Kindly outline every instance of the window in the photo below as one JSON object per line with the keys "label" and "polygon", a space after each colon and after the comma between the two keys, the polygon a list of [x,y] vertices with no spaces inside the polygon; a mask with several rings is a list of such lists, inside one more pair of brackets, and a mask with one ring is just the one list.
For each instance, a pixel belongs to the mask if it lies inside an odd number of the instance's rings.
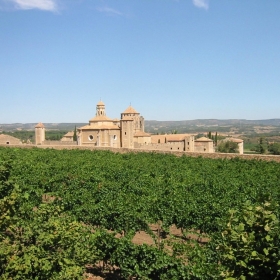
{"label": "window", "polygon": [[5,143],[8,145],[11,143],[8,141]]}
{"label": "window", "polygon": [[116,140],[117,138],[117,136],[115,135],[113,135],[113,139]]}
{"label": "window", "polygon": [[91,141],[94,139],[93,135],[89,135],[88,139]]}
{"label": "window", "polygon": [[126,131],[125,134],[126,136]]}

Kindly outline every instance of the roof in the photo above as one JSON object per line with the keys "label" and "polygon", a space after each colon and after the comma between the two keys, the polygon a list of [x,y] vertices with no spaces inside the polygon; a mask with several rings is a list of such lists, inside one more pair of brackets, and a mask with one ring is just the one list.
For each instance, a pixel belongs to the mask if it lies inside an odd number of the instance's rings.
{"label": "roof", "polygon": [[3,141],[16,141],[20,143],[21,143],[21,140],[17,138],[10,135],[2,134],[0,134],[0,142]]}
{"label": "roof", "polygon": [[213,142],[213,140],[206,137],[203,137],[196,139],[195,142]]}
{"label": "roof", "polygon": [[179,142],[184,141],[184,138],[186,137],[176,136],[175,135],[173,136],[166,137],[167,142]]}
{"label": "roof", "polygon": [[100,129],[107,130],[105,129],[110,130],[118,130],[120,129],[119,126],[112,124],[105,124],[99,125],[95,124],[93,125],[87,125],[76,129],[80,130],[78,131],[83,130],[102,130]]}
{"label": "roof", "polygon": [[71,132],[67,132],[63,137],[73,137],[74,135],[74,131],[69,131]]}
{"label": "roof", "polygon": [[111,121],[113,120],[108,117],[104,115],[100,115],[102,116],[96,116],[89,120],[91,121],[88,122],[92,122],[105,121]]}
{"label": "roof", "polygon": [[151,136],[151,134],[141,131],[139,131],[135,133],[134,136],[135,137],[147,137]]}
{"label": "roof", "polygon": [[44,127],[43,123],[39,122],[35,127],[36,128],[44,128]]}
{"label": "roof", "polygon": [[188,134],[168,134],[170,135],[166,135],[166,140],[169,142],[180,141],[184,141],[185,138],[191,136]]}
{"label": "roof", "polygon": [[126,113],[135,114],[140,114],[130,105],[123,113],[128,114]]}
{"label": "roof", "polygon": [[97,104],[97,106],[105,106],[105,104],[100,100]]}

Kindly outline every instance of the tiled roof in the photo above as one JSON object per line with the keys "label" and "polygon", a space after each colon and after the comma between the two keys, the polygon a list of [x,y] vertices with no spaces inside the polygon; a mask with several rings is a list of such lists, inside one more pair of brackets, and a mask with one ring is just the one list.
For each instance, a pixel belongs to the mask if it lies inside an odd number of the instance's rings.
{"label": "tiled roof", "polygon": [[74,135],[74,131],[69,131],[71,132],[67,132],[63,137],[73,137]]}
{"label": "tiled roof", "polygon": [[44,128],[44,127],[43,123],[39,122],[35,127],[36,128]]}
{"label": "tiled roof", "polygon": [[152,135],[150,134],[145,132],[139,131],[135,133],[134,136],[137,137],[147,137]]}
{"label": "tiled roof", "polygon": [[129,114],[127,113],[134,114],[140,114],[131,106],[130,106],[122,113]]}
{"label": "tiled roof", "polygon": [[79,131],[84,130],[98,130],[102,129],[115,130],[117,129],[118,130],[120,129],[119,126],[111,124],[105,124],[99,125],[95,124],[93,125],[88,125],[78,128]]}
{"label": "tiled roof", "polygon": [[0,134],[0,141],[19,141],[17,142],[21,143],[21,140],[17,138],[10,135],[2,134]]}
{"label": "tiled roof", "polygon": [[195,142],[213,142],[213,140],[206,137],[203,137],[196,139]]}
{"label": "tiled roof", "polygon": [[187,134],[168,134],[170,135],[166,135],[166,138],[168,142],[178,141],[182,141],[187,137],[191,135]]}
{"label": "tiled roof", "polygon": [[101,116],[96,116],[91,119],[90,118],[90,122],[107,121],[111,121],[113,120],[108,117],[104,115]]}

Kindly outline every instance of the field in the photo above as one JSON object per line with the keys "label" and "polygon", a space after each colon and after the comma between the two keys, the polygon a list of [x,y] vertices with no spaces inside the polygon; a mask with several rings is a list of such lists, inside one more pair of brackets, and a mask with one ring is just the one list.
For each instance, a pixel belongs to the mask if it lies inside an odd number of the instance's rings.
{"label": "field", "polygon": [[259,160],[227,159],[216,159],[149,153],[130,153],[122,154],[103,151],[36,149],[0,148],[0,152],[1,224],[0,271],[3,279],[81,279],[98,275],[103,278],[127,279],[241,279],[244,275],[249,279],[278,279],[280,266],[279,249],[279,228],[278,224],[280,192],[280,163]]}

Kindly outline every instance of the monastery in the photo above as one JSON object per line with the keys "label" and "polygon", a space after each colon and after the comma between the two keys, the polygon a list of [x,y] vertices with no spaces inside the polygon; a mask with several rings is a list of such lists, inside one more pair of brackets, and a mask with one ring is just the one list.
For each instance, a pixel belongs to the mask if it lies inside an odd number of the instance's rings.
{"label": "monastery", "polygon": [[[74,132],[67,132],[60,141],[45,140],[45,128],[42,123],[38,123],[35,127],[35,145],[58,146],[76,145],[80,146],[118,148],[149,150],[171,151],[205,153],[215,153],[213,140],[205,137],[195,139],[195,135],[187,134],[176,134],[154,135],[145,132],[145,122],[143,117],[131,105],[121,113],[120,119],[112,119],[107,116],[104,103],[100,100],[96,106],[96,113],[94,117],[90,119],[87,125],[77,128],[77,141],[74,141]],[[18,144],[22,145],[19,139],[6,135],[0,135],[0,145]],[[243,155],[243,140],[230,138],[225,140],[238,143],[239,153]]]}
{"label": "monastery", "polygon": [[[82,146],[121,148],[170,151],[183,151],[192,152],[213,153],[214,149],[213,140],[203,137],[195,140],[194,135],[186,134],[152,135],[144,131],[145,126],[144,117],[131,106],[121,113],[121,119],[112,119],[107,116],[104,103],[100,100],[96,106],[96,113],[94,117],[90,119],[88,125],[77,128],[77,145]],[[35,128],[35,133],[36,145],[55,145],[54,141],[45,141],[45,129],[43,123],[38,123]],[[68,132],[60,141],[60,145],[74,144],[73,140],[74,132]]]}

